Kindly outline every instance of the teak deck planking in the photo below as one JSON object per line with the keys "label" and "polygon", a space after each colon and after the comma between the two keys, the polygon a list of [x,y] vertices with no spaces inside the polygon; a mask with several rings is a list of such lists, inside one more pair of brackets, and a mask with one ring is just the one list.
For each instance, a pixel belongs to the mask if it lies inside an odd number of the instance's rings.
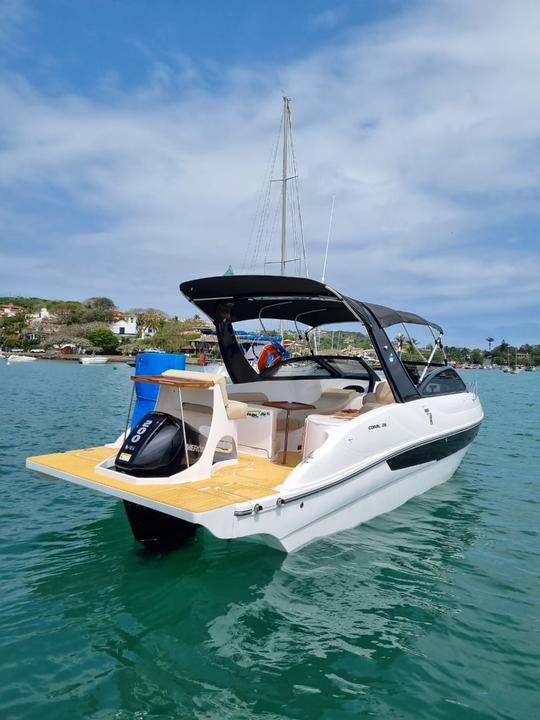
{"label": "teak deck planking", "polygon": [[239,454],[238,464],[219,468],[209,479],[181,484],[153,485],[137,485],[106,476],[95,471],[95,465],[116,454],[118,450],[108,447],[95,447],[27,458],[33,465],[32,469],[48,475],[57,476],[55,471],[72,476],[83,480],[96,489],[114,495],[114,490],[119,490],[194,513],[204,512],[239,503],[253,500],[278,493],[275,488],[281,484],[292,470],[290,466],[279,465],[261,457]]}

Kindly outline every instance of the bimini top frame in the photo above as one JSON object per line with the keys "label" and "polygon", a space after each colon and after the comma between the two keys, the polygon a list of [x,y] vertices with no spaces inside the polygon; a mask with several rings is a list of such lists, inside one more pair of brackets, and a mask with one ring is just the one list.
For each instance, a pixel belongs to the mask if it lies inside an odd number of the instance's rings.
{"label": "bimini top frame", "polygon": [[410,323],[428,326],[442,333],[440,326],[415,314],[357,300],[343,295],[325,284],[306,278],[260,275],[241,275],[204,278],[185,282],[180,285],[181,292],[214,322],[223,358],[232,381],[236,383],[253,382],[266,379],[256,372],[245,359],[236,339],[232,324],[240,321],[269,318],[295,321],[315,327],[325,324],[362,321],[367,330],[382,367],[398,402],[403,402],[420,397],[417,388],[395,352],[384,329],[395,324]]}

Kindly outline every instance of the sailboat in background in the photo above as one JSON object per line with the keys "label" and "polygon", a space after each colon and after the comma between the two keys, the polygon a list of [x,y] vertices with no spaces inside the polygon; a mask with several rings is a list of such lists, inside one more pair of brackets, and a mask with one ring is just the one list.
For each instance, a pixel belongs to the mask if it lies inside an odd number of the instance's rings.
{"label": "sailboat in background", "polygon": [[509,374],[519,374],[522,368],[518,367],[517,358],[517,347],[515,350],[515,361],[513,365],[510,364],[509,353],[509,348],[507,351],[507,367],[504,368],[503,372]]}
{"label": "sailboat in background", "polygon": [[[268,266],[279,265],[280,275],[286,277],[288,265],[295,264],[296,275],[309,277],[305,239],[304,237],[297,169],[292,130],[290,98],[284,96],[283,101],[280,128],[274,144],[260,193],[255,214],[243,271],[252,271],[261,266],[265,275]],[[263,351],[273,345],[278,349],[281,356],[287,359],[288,353],[282,345],[285,331],[284,320],[279,321],[279,336],[271,338],[269,344],[252,341],[247,352],[248,345],[242,342],[245,338],[238,338],[240,346],[244,351],[246,359],[253,367],[257,366]],[[280,217],[280,253],[279,260],[271,260],[269,257],[278,226],[277,217]],[[226,372],[224,364],[220,362],[212,362],[203,367],[205,372]],[[278,204],[272,201],[277,198],[271,193],[275,183],[281,183],[281,190]],[[278,153],[281,148],[281,177],[275,178]],[[264,326],[263,321],[259,318],[265,338],[270,334]],[[229,276],[234,274],[231,265],[223,275]],[[293,256],[288,256],[292,246]]]}
{"label": "sailboat in background", "polygon": [[[289,265],[295,264],[295,275],[309,277],[306,249],[300,200],[299,177],[293,140],[290,99],[284,95],[280,128],[273,147],[267,169],[260,192],[249,241],[244,270],[252,272],[262,266],[265,274],[268,266],[279,265],[279,274],[285,276]],[[269,255],[278,230],[278,217],[280,221],[280,255],[278,260],[272,260]],[[281,176],[275,178],[278,153],[281,147]],[[278,203],[272,189],[277,182],[282,185]],[[294,252],[289,258],[291,246]]]}

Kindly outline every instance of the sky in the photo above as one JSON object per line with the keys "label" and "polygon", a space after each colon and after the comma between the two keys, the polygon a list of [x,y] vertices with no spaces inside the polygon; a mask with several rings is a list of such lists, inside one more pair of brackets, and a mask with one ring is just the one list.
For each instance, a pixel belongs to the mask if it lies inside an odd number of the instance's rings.
{"label": "sky", "polygon": [[249,266],[255,212],[280,122],[282,95],[290,97],[303,220],[311,278],[321,278],[332,196],[335,202],[326,281],[347,295],[416,312],[445,326],[447,344],[485,347],[488,335],[514,343],[540,343],[540,42],[540,4],[535,0],[378,0],[221,1],[123,0],[0,0],[0,293],[69,299],[109,295],[121,308],[152,306],[180,316],[193,312],[177,290],[180,281],[223,273],[231,263],[235,271],[264,271],[263,265]]}

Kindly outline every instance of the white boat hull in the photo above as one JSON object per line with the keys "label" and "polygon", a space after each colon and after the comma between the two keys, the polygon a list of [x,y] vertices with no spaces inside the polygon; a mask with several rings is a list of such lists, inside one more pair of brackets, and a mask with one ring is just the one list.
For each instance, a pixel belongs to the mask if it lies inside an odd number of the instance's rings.
{"label": "white boat hull", "polygon": [[[212,458],[219,439],[241,430],[225,415],[219,381],[208,380],[214,399],[214,420],[200,459],[173,478],[143,478],[119,473],[113,466],[124,436],[110,446],[97,449],[103,456],[100,462],[89,462],[93,449],[27,459],[28,468],[112,495],[140,506],[177,518],[193,526],[201,526],[220,539],[255,539],[288,552],[294,551],[320,537],[351,528],[397,508],[408,500],[446,481],[453,475],[478,431],[483,418],[482,408],[476,393],[457,393],[404,403],[380,405],[352,419],[343,419],[326,415],[312,415],[305,422],[303,459],[295,466],[287,466],[248,454],[225,462],[215,473]],[[178,394],[175,388],[164,387],[159,397],[157,410],[172,411],[170,403]],[[240,420],[261,428],[270,417],[265,407],[262,414]],[[279,392],[286,392],[286,383],[280,383]]]}
{"label": "white boat hull", "polygon": [[[394,510],[409,500],[450,479],[457,469],[466,453],[464,449],[441,461],[428,463],[405,472],[401,471],[399,477],[382,465],[365,473],[360,473],[338,489],[332,488],[285,507],[276,513],[284,515],[282,519],[277,517],[272,521],[274,535],[261,533],[259,538],[268,545],[292,552],[318,538],[355,527],[376,517]],[[242,519],[238,521],[238,534],[240,538],[247,529],[246,535],[253,534],[253,527],[243,526]],[[274,530],[277,524],[280,528],[279,534]]]}
{"label": "white boat hull", "polygon": [[80,364],[85,365],[103,365],[108,362],[108,358],[99,356],[91,356],[89,357],[81,357],[79,360]]}

